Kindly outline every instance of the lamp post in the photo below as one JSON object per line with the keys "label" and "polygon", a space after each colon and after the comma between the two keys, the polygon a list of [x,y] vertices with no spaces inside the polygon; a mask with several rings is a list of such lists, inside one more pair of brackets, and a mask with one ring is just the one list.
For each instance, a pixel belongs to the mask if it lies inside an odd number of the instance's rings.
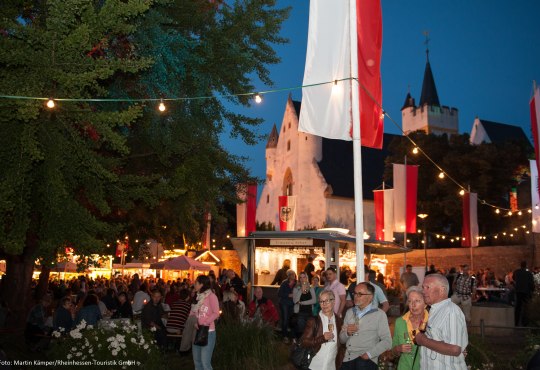
{"label": "lamp post", "polygon": [[423,237],[425,261],[425,266],[426,272],[428,269],[427,248],[427,243],[426,224],[426,220],[425,220],[428,216],[428,214],[424,213],[420,213],[422,214],[418,214],[418,217],[422,219],[423,225]]}

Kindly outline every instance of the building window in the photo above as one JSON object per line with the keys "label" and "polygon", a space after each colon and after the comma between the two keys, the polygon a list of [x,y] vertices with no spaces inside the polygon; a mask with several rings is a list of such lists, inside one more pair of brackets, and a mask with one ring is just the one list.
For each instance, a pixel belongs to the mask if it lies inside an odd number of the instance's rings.
{"label": "building window", "polygon": [[287,142],[287,151],[290,151],[291,144],[289,139]]}
{"label": "building window", "polygon": [[268,204],[270,199],[269,195],[267,195],[266,200],[267,205]]}
{"label": "building window", "polygon": [[291,126],[291,122],[288,123],[288,127],[290,130]]}

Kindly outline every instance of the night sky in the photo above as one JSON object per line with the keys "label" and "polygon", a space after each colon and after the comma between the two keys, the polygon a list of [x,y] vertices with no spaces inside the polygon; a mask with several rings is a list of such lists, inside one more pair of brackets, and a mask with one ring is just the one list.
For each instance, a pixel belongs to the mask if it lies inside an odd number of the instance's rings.
{"label": "night sky", "polygon": [[[504,0],[456,0],[448,2],[420,0],[383,0],[383,52],[382,56],[383,108],[401,126],[401,109],[409,87],[412,96],[419,102],[426,59],[425,31],[429,31],[429,56],[441,105],[459,108],[459,133],[470,132],[475,116],[493,121],[521,126],[530,139],[529,101],[532,95],[532,80],[540,81],[540,0],[528,0],[510,1]],[[291,43],[275,48],[283,61],[278,65],[271,67],[271,77],[276,84],[272,87],[256,84],[259,91],[302,86],[307,38],[309,10],[309,0],[279,0],[278,6],[292,6],[291,16],[283,25],[282,36],[289,38]],[[250,109],[234,109],[250,116],[265,118],[265,123],[259,128],[259,133],[267,135],[275,122],[280,128],[288,92],[266,94],[261,105],[254,104]],[[224,144],[233,153],[250,157],[248,165],[254,176],[265,178],[265,140],[255,147],[242,146],[226,138]],[[385,132],[396,134],[400,132],[389,119],[385,119]],[[294,100],[301,100],[301,88],[291,91]]]}

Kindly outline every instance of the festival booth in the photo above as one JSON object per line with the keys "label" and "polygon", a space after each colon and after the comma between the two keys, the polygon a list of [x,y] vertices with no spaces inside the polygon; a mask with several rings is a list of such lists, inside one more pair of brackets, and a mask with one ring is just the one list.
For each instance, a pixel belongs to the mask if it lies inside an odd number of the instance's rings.
{"label": "festival booth", "polygon": [[210,271],[211,267],[210,266],[183,255],[177,257],[150,264],[150,269],[162,270],[163,274],[162,278],[165,280],[175,280],[179,278],[183,278],[188,277],[192,279],[196,277],[195,274],[198,271]]}
{"label": "festival booth", "polygon": [[[324,260],[326,268],[333,266],[337,268],[347,265],[354,271],[356,270],[356,243],[355,236],[338,231],[328,230],[315,230],[311,231],[262,231],[252,232],[249,237],[231,238],[232,244],[238,252],[241,262],[247,269],[247,275],[244,280],[254,286],[262,286],[266,296],[276,302],[278,285],[270,285],[276,273],[282,267],[284,259],[290,259],[292,269],[297,272],[303,271],[307,263],[307,256],[313,257],[315,268],[319,268],[318,260]],[[368,239],[364,241],[365,247],[364,262],[370,266],[370,261],[376,261],[378,270],[385,273],[384,255],[408,252],[410,250],[392,242],[378,241]]]}

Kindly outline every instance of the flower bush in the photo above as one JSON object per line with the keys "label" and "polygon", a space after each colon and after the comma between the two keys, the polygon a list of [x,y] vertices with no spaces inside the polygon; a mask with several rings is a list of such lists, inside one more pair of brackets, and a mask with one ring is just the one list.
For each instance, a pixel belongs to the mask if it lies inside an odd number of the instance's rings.
{"label": "flower bush", "polygon": [[54,340],[50,355],[53,359],[67,362],[72,361],[73,364],[117,367],[122,368],[142,368],[146,369],[161,368],[160,352],[150,332],[140,332],[138,326],[128,320],[117,323],[113,321],[104,323],[97,328],[88,325],[83,321],[68,333],[62,328],[52,333]]}

